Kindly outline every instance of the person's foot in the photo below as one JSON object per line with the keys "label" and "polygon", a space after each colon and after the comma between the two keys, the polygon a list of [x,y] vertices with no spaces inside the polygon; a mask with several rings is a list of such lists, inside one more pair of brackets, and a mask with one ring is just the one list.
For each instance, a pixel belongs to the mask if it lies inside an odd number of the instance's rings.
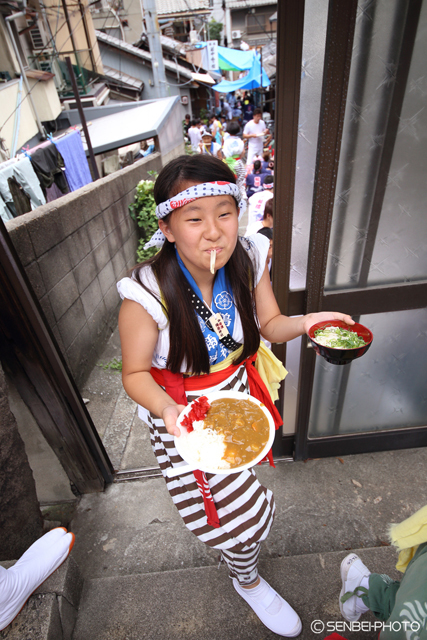
{"label": "person's foot", "polygon": [[369,585],[369,576],[371,572],[367,568],[356,554],[352,553],[345,557],[341,564],[341,568],[342,588],[340,593],[339,604],[342,615],[348,621],[357,621],[364,612],[368,611],[368,608],[363,602],[359,595],[363,593],[367,594]]}
{"label": "person's foot", "polygon": [[30,596],[65,560],[73,547],[75,537],[73,533],[68,533],[65,528],[60,527],[52,530],[47,533],[30,546],[17,562],[10,569],[1,571],[0,578],[0,631],[10,624],[19,613]]}
{"label": "person's foot", "polygon": [[244,588],[239,585],[237,579],[233,578],[233,585],[239,595],[247,602],[264,625],[276,634],[286,637],[296,637],[301,633],[302,627],[301,621],[297,613],[293,609],[264,579],[260,577],[260,582],[255,588]]}

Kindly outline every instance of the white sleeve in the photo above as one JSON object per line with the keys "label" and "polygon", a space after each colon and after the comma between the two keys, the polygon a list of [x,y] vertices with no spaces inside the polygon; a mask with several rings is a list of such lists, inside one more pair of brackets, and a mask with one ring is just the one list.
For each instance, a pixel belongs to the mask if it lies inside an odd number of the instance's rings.
{"label": "white sleeve", "polygon": [[250,132],[249,121],[245,126],[243,132],[244,135],[246,135],[250,133],[251,131]]}
{"label": "white sleeve", "polygon": [[160,301],[160,291],[156,280],[150,268],[141,268],[140,273],[141,280],[154,294],[158,300],[146,290],[133,278],[126,277],[120,280],[117,284],[118,292],[122,299],[128,299],[136,302],[142,305],[145,310],[151,315],[160,330],[166,328],[168,320]]}
{"label": "white sleeve", "polygon": [[255,273],[255,287],[258,284],[265,270],[268,251],[270,246],[268,238],[261,234],[256,233],[248,237],[240,237],[239,239],[243,247],[247,252],[253,264]]}

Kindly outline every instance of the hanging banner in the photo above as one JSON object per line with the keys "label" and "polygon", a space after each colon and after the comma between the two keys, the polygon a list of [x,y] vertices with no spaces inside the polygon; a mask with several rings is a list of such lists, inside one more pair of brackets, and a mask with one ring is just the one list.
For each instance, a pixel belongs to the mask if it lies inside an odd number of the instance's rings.
{"label": "hanging banner", "polygon": [[215,40],[211,41],[207,41],[207,70],[211,70],[214,71],[219,69],[218,52],[218,42]]}

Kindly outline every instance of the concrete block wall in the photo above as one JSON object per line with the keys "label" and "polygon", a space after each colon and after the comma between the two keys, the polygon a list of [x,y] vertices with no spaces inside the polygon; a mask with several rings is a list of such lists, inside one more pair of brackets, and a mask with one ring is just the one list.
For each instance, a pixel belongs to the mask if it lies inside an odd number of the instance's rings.
{"label": "concrete block wall", "polygon": [[138,238],[136,225],[129,215],[128,206],[133,201],[136,187],[140,180],[149,178],[148,171],[160,171],[162,167],[162,155],[155,153],[130,166],[10,221],[5,225],[60,348],[78,385],[82,385],[95,364],[106,341],[115,328],[120,301],[115,284],[135,263]]}

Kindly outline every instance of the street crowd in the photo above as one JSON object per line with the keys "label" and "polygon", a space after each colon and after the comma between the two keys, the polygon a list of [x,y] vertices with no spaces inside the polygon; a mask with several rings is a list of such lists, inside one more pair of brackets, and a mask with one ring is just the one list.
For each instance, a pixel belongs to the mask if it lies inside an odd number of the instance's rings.
{"label": "street crowd", "polygon": [[254,107],[251,95],[247,94],[237,97],[230,93],[220,104],[216,111],[209,114],[205,123],[199,118],[192,119],[187,113],[183,126],[188,153],[214,156],[225,162],[236,176],[236,182],[242,198],[247,202],[248,220],[245,237],[258,232],[267,237],[272,245],[274,172],[274,142],[270,124],[271,122],[270,114]]}

